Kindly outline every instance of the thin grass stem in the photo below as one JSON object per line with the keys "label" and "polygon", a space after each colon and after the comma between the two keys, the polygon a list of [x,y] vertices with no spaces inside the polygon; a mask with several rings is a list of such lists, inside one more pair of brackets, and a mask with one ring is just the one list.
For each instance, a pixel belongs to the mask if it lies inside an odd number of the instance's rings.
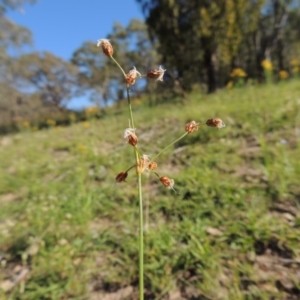
{"label": "thin grass stem", "polygon": [[118,62],[111,56],[110,58],[112,59],[122,72],[124,76],[125,77],[126,77],[126,73],[125,72]]}
{"label": "thin grass stem", "polygon": [[[134,128],[134,123],[132,109],[131,105],[129,85],[127,83],[127,96],[129,112],[130,117],[131,127]],[[111,58],[115,63],[121,71],[123,73],[124,77],[126,77],[126,73],[125,72],[118,62],[111,56]]]}
{"label": "thin grass stem", "polygon": [[[138,171],[139,155],[138,148],[134,147],[135,156],[136,160],[136,166],[138,183],[139,211],[139,298],[140,300],[144,300],[144,240],[143,233],[144,235],[143,214],[143,203],[142,190],[141,175]],[[130,120],[132,128],[134,128],[134,124],[130,95],[129,87],[127,84],[127,95]]]}
{"label": "thin grass stem", "polygon": [[[144,241],[143,232],[144,234],[143,215],[143,205],[142,190],[141,175],[139,171],[138,173],[138,167],[140,154],[139,153],[137,147],[134,147],[134,150],[136,162],[136,167],[138,183],[139,206],[139,298],[140,300],[144,300],[144,244],[143,239]],[[133,129],[134,127],[134,122],[132,109],[130,95],[129,85],[127,83],[127,95],[128,105],[130,120],[130,125]],[[126,74],[123,69],[117,61],[111,56],[111,58],[122,72],[125,78],[126,78]],[[134,167],[130,167],[127,171],[129,171],[129,170]]]}
{"label": "thin grass stem", "polygon": [[131,105],[130,92],[128,84],[127,86],[127,97],[128,103],[129,113],[130,117],[131,127],[134,128],[134,123],[132,109]]}
{"label": "thin grass stem", "polygon": [[183,138],[189,133],[187,132],[185,132],[182,136],[177,139],[163,149],[157,154],[153,157],[150,159],[153,161],[166,150],[173,145],[179,141]]}
{"label": "thin grass stem", "polygon": [[139,203],[139,298],[140,300],[144,300],[144,244],[143,239],[144,239],[143,235],[144,231],[143,224],[143,204],[142,191],[141,174],[138,174],[138,183]]}

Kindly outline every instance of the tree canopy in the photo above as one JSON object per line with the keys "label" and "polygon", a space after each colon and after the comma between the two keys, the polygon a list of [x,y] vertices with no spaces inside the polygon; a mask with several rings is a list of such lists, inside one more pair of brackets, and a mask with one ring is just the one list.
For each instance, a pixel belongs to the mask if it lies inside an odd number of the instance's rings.
{"label": "tree canopy", "polygon": [[218,88],[224,86],[232,69],[239,67],[244,69],[252,77],[260,81],[264,80],[262,61],[271,59],[279,70],[285,69],[289,67],[287,63],[289,52],[294,46],[297,34],[299,34],[300,27],[296,20],[300,20],[299,2],[290,0],[270,0],[266,1],[260,0],[255,1],[241,0],[215,0],[207,1],[191,0],[187,1],[177,0],[136,0],[143,8],[150,34],[153,40],[157,39],[160,45],[159,49],[164,61],[178,72],[178,76],[186,89],[190,89],[194,83],[206,82],[208,92],[213,92]]}

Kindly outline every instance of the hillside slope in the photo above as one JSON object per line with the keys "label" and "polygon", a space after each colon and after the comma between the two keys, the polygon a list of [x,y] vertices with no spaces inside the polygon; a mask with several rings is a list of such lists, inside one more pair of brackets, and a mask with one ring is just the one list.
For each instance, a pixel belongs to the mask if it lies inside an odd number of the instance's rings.
{"label": "hillside slope", "polygon": [[[185,104],[167,103],[151,108],[141,102],[133,104],[140,149],[146,154],[154,155],[182,134],[186,123],[192,120],[201,121],[214,117],[221,117],[227,125],[222,131],[204,126],[169,149],[157,159],[158,173],[174,179],[176,192],[165,189],[154,174],[146,174],[143,179],[145,206],[145,274],[148,299],[300,299],[300,212],[300,153],[299,148],[300,126],[300,80],[276,85],[227,90],[209,96],[191,94]],[[0,142],[0,299],[137,299],[138,223],[138,205],[134,172],[130,173],[125,183],[115,184],[114,177],[134,164],[132,149],[123,141],[123,130],[128,127],[127,109],[125,105],[122,114],[115,107],[102,119],[35,132],[27,132],[1,137]]]}

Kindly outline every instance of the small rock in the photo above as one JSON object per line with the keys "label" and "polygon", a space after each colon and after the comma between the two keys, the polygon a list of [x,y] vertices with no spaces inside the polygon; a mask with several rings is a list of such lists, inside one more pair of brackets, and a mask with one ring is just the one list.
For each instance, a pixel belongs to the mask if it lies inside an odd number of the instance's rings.
{"label": "small rock", "polygon": [[224,233],[220,230],[216,228],[210,227],[206,227],[205,230],[208,234],[215,236],[222,236],[223,234]]}
{"label": "small rock", "polygon": [[1,282],[0,285],[0,290],[1,290],[5,292],[9,291],[10,290],[11,290],[14,285],[10,280],[5,280]]}

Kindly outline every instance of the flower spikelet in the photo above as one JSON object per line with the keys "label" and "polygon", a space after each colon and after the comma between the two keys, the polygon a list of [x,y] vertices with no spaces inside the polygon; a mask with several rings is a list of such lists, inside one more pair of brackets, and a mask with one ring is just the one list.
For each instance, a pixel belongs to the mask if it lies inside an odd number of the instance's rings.
{"label": "flower spikelet", "polygon": [[185,127],[185,131],[189,133],[191,133],[197,131],[199,128],[199,123],[194,122],[196,121],[192,121],[188,123],[187,123]]}
{"label": "flower spikelet", "polygon": [[160,180],[166,188],[171,189],[175,190],[174,189],[174,180],[169,178],[165,176],[161,176],[163,177],[160,177]]}
{"label": "flower spikelet", "polygon": [[141,74],[137,71],[135,67],[133,67],[133,69],[129,71],[129,73],[125,76],[125,80],[128,85],[133,85],[138,77],[141,77]]}
{"label": "flower spikelet", "polygon": [[120,172],[115,178],[116,182],[125,182],[126,177],[127,179],[128,173],[126,172]]}
{"label": "flower spikelet", "polygon": [[112,57],[113,55],[113,48],[109,40],[107,39],[99,39],[97,43],[97,46],[102,48],[103,51],[105,55],[109,56],[107,57]]}
{"label": "flower spikelet", "polygon": [[148,166],[149,170],[154,171],[157,167],[157,163],[153,161],[151,162],[150,162]]}
{"label": "flower spikelet", "polygon": [[143,154],[142,156],[137,163],[137,172],[140,174],[144,172],[145,170],[149,168],[150,159],[148,155]]}
{"label": "flower spikelet", "polygon": [[135,129],[131,128],[127,128],[126,130],[125,128],[124,134],[124,138],[126,141],[128,143],[133,146],[137,146],[136,145],[138,141],[138,139],[135,133]]}
{"label": "flower spikelet", "polygon": [[219,129],[224,128],[226,126],[224,122],[219,118],[213,118],[211,119],[210,119],[206,121],[206,125],[211,127],[215,127]]}
{"label": "flower spikelet", "polygon": [[163,69],[160,65],[159,69],[156,69],[148,71],[147,76],[147,77],[152,79],[156,79],[156,81],[163,81],[163,77],[166,70],[167,69]]}

